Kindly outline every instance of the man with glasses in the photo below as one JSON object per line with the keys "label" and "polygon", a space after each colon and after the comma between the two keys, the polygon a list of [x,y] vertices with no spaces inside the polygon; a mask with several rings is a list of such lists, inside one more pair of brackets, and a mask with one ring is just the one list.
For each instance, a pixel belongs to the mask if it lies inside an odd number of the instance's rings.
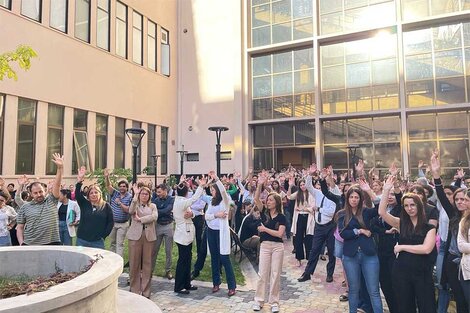
{"label": "man with glasses", "polygon": [[108,192],[110,195],[110,205],[113,212],[114,226],[109,236],[110,240],[110,250],[123,257],[124,243],[129,225],[129,208],[133,195],[128,191],[129,183],[125,180],[120,180],[118,183],[118,191],[113,187],[109,178],[109,169],[104,169],[105,182]]}

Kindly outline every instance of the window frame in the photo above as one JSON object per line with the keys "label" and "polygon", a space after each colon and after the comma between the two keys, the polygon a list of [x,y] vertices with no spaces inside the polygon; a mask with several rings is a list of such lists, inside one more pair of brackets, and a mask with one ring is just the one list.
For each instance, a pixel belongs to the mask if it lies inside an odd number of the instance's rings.
{"label": "window frame", "polygon": [[[116,12],[115,19],[116,24],[115,27],[116,28],[115,35],[115,45],[116,55],[117,55],[123,58],[128,59],[128,36],[129,38],[128,29],[129,13],[129,9],[127,5],[119,1],[116,1],[116,4],[115,8]],[[124,56],[118,53],[118,34],[117,30],[118,22],[124,22],[125,26],[125,54]],[[125,8],[126,16],[124,21],[118,17],[117,12],[119,4],[120,5],[121,5]]]}
{"label": "window frame", "polygon": [[[102,8],[99,4],[99,0],[97,3],[96,10],[97,23],[96,21],[96,40],[97,38],[96,46],[99,48],[109,52],[110,50],[111,39],[110,37],[111,31],[110,33],[111,27],[111,4],[110,0],[104,0],[107,1],[108,5],[107,11]],[[100,11],[106,13],[107,15],[108,20],[107,25],[107,47],[103,47],[99,45],[99,39],[98,41],[99,36],[99,32],[100,28],[99,27],[98,16]]]}
{"label": "window frame", "polygon": [[[15,175],[22,174],[35,174],[35,155],[36,147],[37,117],[38,101],[30,99],[25,98],[19,98],[18,102],[17,119],[18,124],[17,127],[17,140],[16,147],[15,170]],[[31,126],[33,130],[32,138],[31,165],[31,171],[20,171],[18,165],[19,147],[20,143],[19,136],[20,127],[22,126]],[[34,121],[30,122],[22,121],[19,118],[19,100],[24,99],[28,101],[32,101],[34,104]]]}
{"label": "window frame", "polygon": [[[144,18],[143,14],[142,14],[137,11],[133,10],[133,14],[132,15],[133,19],[132,24],[132,31],[133,29],[132,37],[133,41],[132,44],[133,58],[133,62],[140,65],[143,65],[143,50],[144,46],[143,42],[144,38],[143,34]],[[135,59],[135,50],[136,38],[134,35],[134,31],[136,30],[140,31],[140,61]],[[140,16],[140,29],[135,26],[135,23],[134,18],[136,15]]]}
{"label": "window frame", "polygon": [[75,38],[87,43],[90,43],[91,41],[91,1],[88,1],[88,19],[87,36],[87,40],[85,40],[79,37],[77,37],[77,31],[76,33],[77,25],[77,9],[78,1],[81,1],[79,0],[75,0],[75,7],[74,26],[74,36]]}
{"label": "window frame", "polygon": [[[49,132],[51,129],[60,131],[60,138],[61,140],[60,145],[60,149],[59,153],[62,155],[63,154],[64,142],[64,126],[65,108],[62,106],[56,104],[50,103],[48,105],[48,114],[47,135],[47,141],[46,141],[48,144],[49,136]],[[55,106],[61,108],[62,110],[62,125],[53,125],[49,124],[49,109],[51,106]],[[46,158],[46,175],[54,175],[56,172],[56,167],[54,163],[50,164],[51,162],[50,160]],[[48,156],[49,148],[46,144],[46,156]],[[50,165],[52,165],[52,168],[49,168]]]}
{"label": "window frame", "polygon": [[[38,0],[39,4],[39,6],[38,19],[36,19],[23,13],[23,6],[24,0],[22,0],[21,3],[21,7],[20,9],[21,15],[32,20],[37,22],[42,23],[42,17],[43,5],[42,0]],[[11,0],[10,2],[10,9],[11,7]]]}

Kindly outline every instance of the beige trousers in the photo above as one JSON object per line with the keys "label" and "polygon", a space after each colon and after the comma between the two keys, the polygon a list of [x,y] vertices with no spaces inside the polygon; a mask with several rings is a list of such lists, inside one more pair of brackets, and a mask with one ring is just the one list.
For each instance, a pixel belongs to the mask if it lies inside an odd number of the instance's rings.
{"label": "beige trousers", "polygon": [[271,304],[279,304],[280,290],[280,277],[282,270],[284,251],[284,245],[280,242],[265,241],[261,243],[259,258],[259,279],[258,281],[254,300],[261,304],[265,303],[265,296],[266,288],[269,282],[269,297],[268,302]]}
{"label": "beige trousers", "polygon": [[140,294],[146,297],[150,297],[150,291],[152,275],[152,255],[155,248],[154,241],[148,241],[144,232],[139,240],[129,240],[129,262],[130,270],[129,268],[130,282],[130,291],[134,293]]}
{"label": "beige trousers", "polygon": [[114,252],[123,257],[124,248],[124,244],[126,237],[127,231],[129,227],[129,222],[121,223],[117,223],[115,222],[112,230],[109,236],[110,240],[110,251]]}

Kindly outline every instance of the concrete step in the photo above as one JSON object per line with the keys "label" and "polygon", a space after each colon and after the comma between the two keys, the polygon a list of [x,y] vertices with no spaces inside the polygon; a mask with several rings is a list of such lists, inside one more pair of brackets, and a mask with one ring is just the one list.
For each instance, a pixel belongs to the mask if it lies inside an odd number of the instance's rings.
{"label": "concrete step", "polygon": [[160,313],[162,312],[156,304],[150,300],[144,297],[128,291],[122,290],[118,290],[117,301],[117,313],[143,313],[141,312],[149,313]]}

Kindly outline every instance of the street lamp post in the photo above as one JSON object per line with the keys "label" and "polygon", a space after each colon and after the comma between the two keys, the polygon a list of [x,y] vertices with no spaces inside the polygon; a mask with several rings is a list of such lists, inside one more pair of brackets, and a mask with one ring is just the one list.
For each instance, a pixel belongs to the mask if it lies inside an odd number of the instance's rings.
{"label": "street lamp post", "polygon": [[221,136],[221,132],[226,131],[230,130],[229,129],[228,127],[220,126],[212,126],[214,127],[209,127],[208,130],[213,131],[216,133],[216,157],[217,171],[217,175],[219,178],[221,174],[220,163],[221,155],[220,157],[221,151],[221,146],[220,142]]}
{"label": "street lamp post", "polygon": [[357,150],[359,147],[359,145],[351,144],[353,145],[348,145],[347,147],[349,150],[350,162],[348,162],[348,176],[349,174],[350,163],[352,163],[352,174],[353,178],[355,178],[356,172],[356,166],[357,155],[356,157]]}
{"label": "street lamp post", "polygon": [[125,132],[130,141],[132,145],[133,153],[133,183],[137,183],[137,157],[138,149],[141,143],[141,141],[143,137],[146,133],[146,131],[140,128],[127,128],[129,129],[125,129]]}
{"label": "street lamp post", "polygon": [[156,190],[157,182],[157,167],[158,157],[159,159],[160,155],[152,155],[151,157],[153,158],[154,162],[154,178],[155,188]]}
{"label": "street lamp post", "polygon": [[184,150],[184,145],[182,145],[182,149],[175,152],[180,154],[180,167],[181,173],[179,174],[183,175],[184,171],[184,155],[189,151]]}

